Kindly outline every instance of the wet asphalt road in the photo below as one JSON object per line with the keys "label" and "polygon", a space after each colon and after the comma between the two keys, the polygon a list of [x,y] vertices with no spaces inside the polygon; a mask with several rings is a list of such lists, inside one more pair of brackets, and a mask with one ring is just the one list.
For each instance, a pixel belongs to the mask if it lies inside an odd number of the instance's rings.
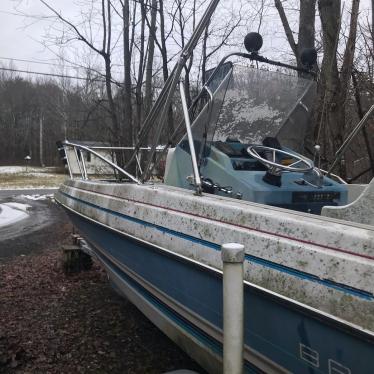
{"label": "wet asphalt road", "polygon": [[32,206],[28,211],[29,217],[12,225],[0,227],[0,261],[10,257],[29,254],[33,252],[38,252],[50,246],[52,240],[55,242],[59,235],[66,235],[62,229],[63,226],[65,230],[70,225],[64,212],[49,198],[42,200],[30,200],[21,195],[49,195],[54,193],[56,189],[47,189],[36,190],[0,190],[0,204],[6,202],[16,202]]}

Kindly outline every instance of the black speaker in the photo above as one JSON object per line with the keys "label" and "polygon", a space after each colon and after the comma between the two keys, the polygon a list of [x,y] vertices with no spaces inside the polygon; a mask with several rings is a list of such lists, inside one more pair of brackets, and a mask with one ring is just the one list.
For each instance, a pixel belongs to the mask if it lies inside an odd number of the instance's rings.
{"label": "black speaker", "polygon": [[261,35],[259,33],[255,32],[251,32],[247,34],[244,39],[244,44],[247,51],[251,53],[254,52],[258,52],[261,48],[263,44],[263,40]]}

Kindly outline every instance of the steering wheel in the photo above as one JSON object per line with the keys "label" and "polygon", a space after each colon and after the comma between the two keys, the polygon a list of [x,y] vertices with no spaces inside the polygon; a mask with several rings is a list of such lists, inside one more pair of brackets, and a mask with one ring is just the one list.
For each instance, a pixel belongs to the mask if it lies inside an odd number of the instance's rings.
{"label": "steering wheel", "polygon": [[[301,156],[294,154],[290,152],[274,148],[260,145],[253,145],[246,148],[249,155],[263,164],[267,167],[272,174],[278,174],[283,171],[286,172],[308,172],[314,168],[313,162]],[[296,160],[289,165],[284,165],[280,163],[276,162],[277,155],[289,158]],[[263,152],[271,153],[271,159],[269,160],[259,155],[262,151]]]}

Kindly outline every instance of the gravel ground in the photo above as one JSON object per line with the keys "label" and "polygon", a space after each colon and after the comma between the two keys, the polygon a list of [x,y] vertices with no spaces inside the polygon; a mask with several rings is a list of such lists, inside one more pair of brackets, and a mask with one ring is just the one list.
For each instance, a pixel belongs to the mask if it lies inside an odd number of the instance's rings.
{"label": "gravel ground", "polygon": [[[49,224],[42,226],[41,230],[26,230],[18,236],[0,241],[0,373],[161,373],[182,368],[203,372],[199,367],[139,312],[131,303],[117,295],[109,286],[106,275],[98,263],[94,263],[92,270],[68,276],[61,269],[61,248],[63,244],[70,243],[71,226],[64,214],[59,208],[50,202],[39,202],[35,205],[37,214],[49,214]],[[42,204],[45,204],[43,213]]]}

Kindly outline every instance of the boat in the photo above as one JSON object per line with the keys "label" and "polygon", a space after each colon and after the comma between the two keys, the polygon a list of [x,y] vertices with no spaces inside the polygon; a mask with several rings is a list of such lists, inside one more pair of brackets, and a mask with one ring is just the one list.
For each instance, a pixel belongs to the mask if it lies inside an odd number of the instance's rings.
{"label": "boat", "polygon": [[[141,148],[140,142],[129,161],[137,161],[137,176],[98,152],[99,148],[65,140],[59,144],[60,152],[71,174],[55,195],[56,202],[64,208],[75,226],[106,270],[113,286],[209,373],[222,373],[223,309],[221,247],[224,243],[242,243],[245,248],[244,273],[244,372],[249,373],[329,373],[334,374],[373,373],[374,364],[374,179],[368,185],[349,185],[329,170],[325,172],[319,168],[319,148],[316,146],[314,161],[303,156],[296,149],[301,148],[315,90],[314,72],[307,67],[302,69],[264,58],[258,52],[262,43],[258,34],[248,34],[245,43],[248,52],[233,53],[225,57],[216,68],[209,72],[207,82],[188,109],[182,83],[179,97],[184,117],[172,138],[174,147],[159,147],[160,139],[174,91],[178,84],[182,67],[219,1],[212,0],[160,95],[138,136],[141,141],[152,124],[157,124],[152,147]],[[106,163],[114,172],[112,179],[93,178],[86,172],[85,159],[88,154]],[[295,75],[253,68],[253,60],[291,70]],[[166,160],[163,180],[151,180],[151,170],[159,159]],[[72,171],[72,156],[79,170]],[[314,62],[305,56],[306,65],[312,66]],[[138,155],[147,153],[146,162]],[[113,153],[120,152],[119,147],[113,147]]]}

